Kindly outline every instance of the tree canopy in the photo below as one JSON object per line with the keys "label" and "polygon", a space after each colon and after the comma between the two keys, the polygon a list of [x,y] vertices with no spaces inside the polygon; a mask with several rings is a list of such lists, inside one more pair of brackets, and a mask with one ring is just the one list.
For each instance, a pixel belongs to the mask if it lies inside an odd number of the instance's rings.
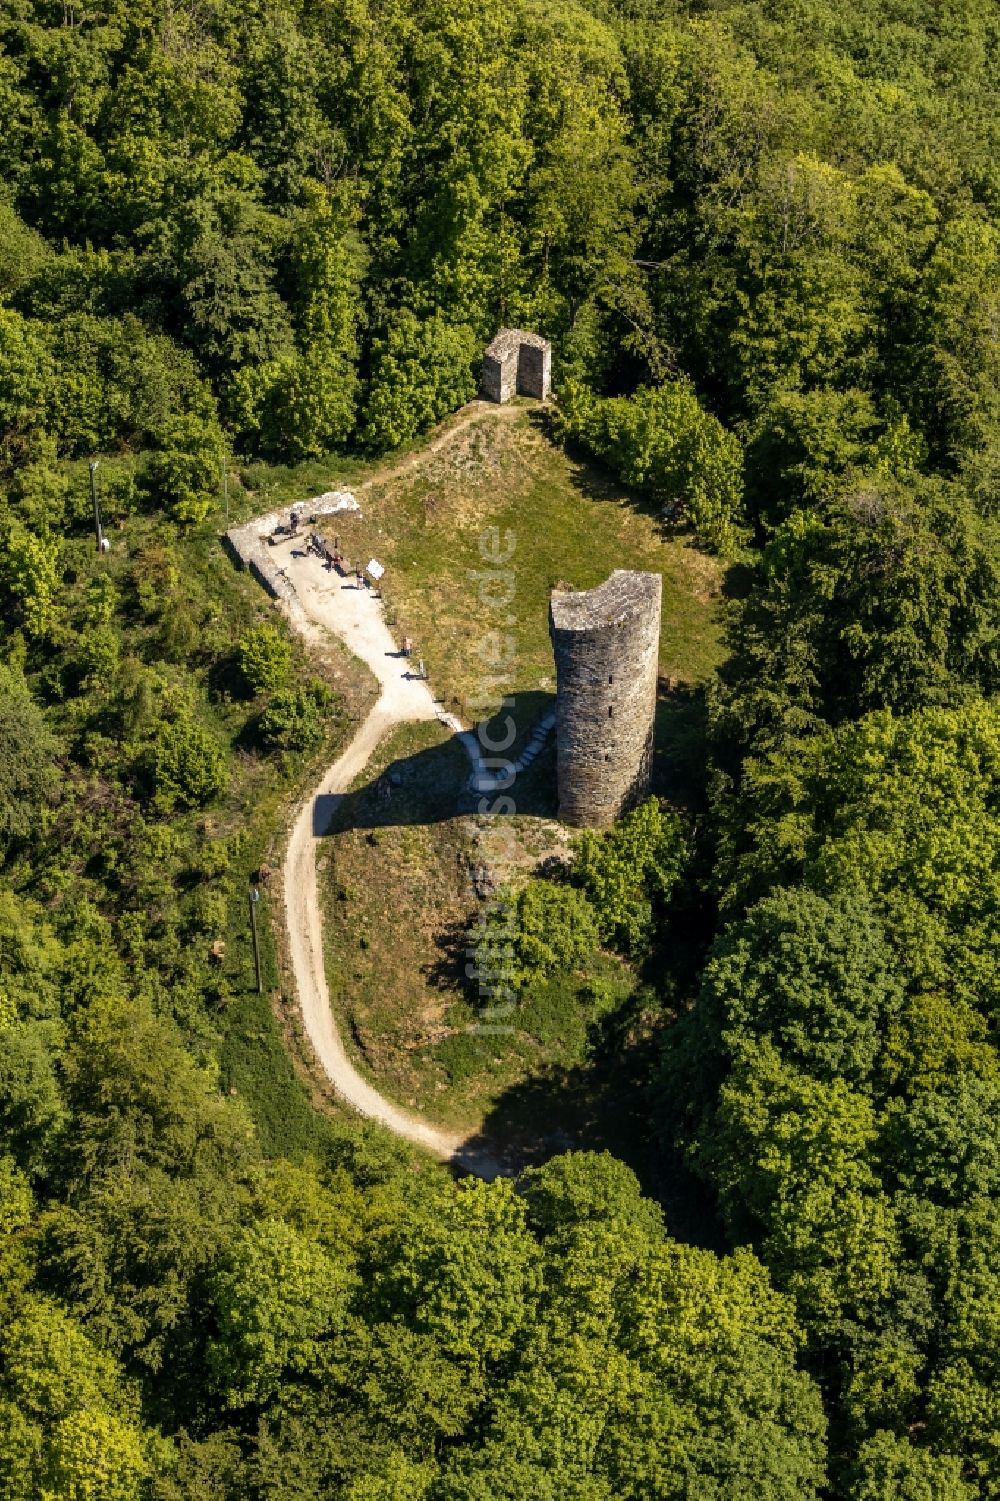
{"label": "tree canopy", "polygon": [[[1000,109],[1000,28],[986,1],[492,0],[7,0],[0,26],[0,1501],[619,1501],[1000,1501],[1000,1065],[997,1058],[1000,831]],[[547,440],[595,458],[682,548],[692,580],[718,579],[727,658],[703,694],[662,684],[662,761],[689,735],[698,769],[683,800],[657,760],[657,795],[507,892],[515,922],[479,932],[521,1007],[558,1012],[577,1066],[523,1085],[560,1101],[599,1091],[609,1055],[627,1059],[638,1172],[604,1149],[560,1152],[492,1183],[461,1181],[365,1124],[316,1107],[284,1048],[296,1026],[259,994],[245,947],[247,876],[266,867],[279,816],[347,724],[344,680],[222,564],[220,494],[238,468],[248,507],[410,443],[475,395],[483,347],[502,325],[532,328],[552,342],[554,403],[533,418]],[[110,553],[95,553],[87,462],[94,462]],[[262,963],[279,1011],[279,958],[262,912]]]}

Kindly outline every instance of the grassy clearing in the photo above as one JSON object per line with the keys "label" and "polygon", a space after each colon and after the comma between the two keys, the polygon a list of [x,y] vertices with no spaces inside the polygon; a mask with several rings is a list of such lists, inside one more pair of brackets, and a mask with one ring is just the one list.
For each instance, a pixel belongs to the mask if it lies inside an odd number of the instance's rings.
{"label": "grassy clearing", "polygon": [[[483,639],[492,631],[511,635],[511,681],[493,692],[550,693],[554,685],[547,612],[552,587],[592,588],[617,567],[652,569],[663,574],[661,673],[671,687],[705,682],[722,658],[719,603],[724,569],[685,538],[665,533],[655,508],[627,491],[600,466],[568,454],[545,437],[541,410],[529,404],[505,408],[482,406],[455,415],[428,444],[377,464],[341,458],[286,467],[258,464],[234,471],[230,499],[231,522],[334,488],[352,487],[363,506],[360,518],[342,514],[322,528],[338,538],[349,562],[376,556],[388,567],[383,593],[398,636],[409,635],[426,662],[436,689],[457,709],[475,717],[484,688]],[[489,601],[481,598],[482,573],[489,570],[480,550],[480,537],[495,527],[506,551],[509,531],[515,547],[508,566],[512,596],[497,584]]]}
{"label": "grassy clearing", "polygon": [[[590,973],[561,977],[521,1002],[511,1034],[491,1037],[473,1031],[476,997],[464,979],[466,927],[481,903],[469,875],[484,864],[497,883],[523,881],[546,856],[565,853],[569,834],[557,824],[553,745],[516,782],[517,816],[493,821],[471,814],[460,798],[470,770],[463,750],[437,724],[406,727],[384,745],[340,809],[320,864],[330,996],[355,1062],[389,1095],[436,1120],[474,1132],[491,1121],[507,1140],[521,1138],[526,1152],[553,1128],[554,1090],[565,1140],[575,1136],[619,1141],[631,1122],[636,1040],[644,1034],[645,991],[627,964],[603,955]],[[720,660],[721,567],[682,539],[664,536],[657,517],[606,475],[557,449],[544,437],[537,410],[523,408],[451,423],[429,448],[354,480],[363,515],[329,523],[349,560],[378,556],[386,566],[385,605],[398,636],[410,635],[438,693],[469,721],[480,716],[485,677],[481,646],[493,631],[512,637],[510,681],[493,690],[515,695],[519,741],[551,702],[554,682],[546,613],[553,586],[592,587],[617,566],[657,569],[664,581],[657,770],[658,789],[679,801],[696,797],[701,757],[700,687]],[[483,600],[475,573],[486,571],[479,539],[491,527],[515,542],[509,569],[513,595]]]}
{"label": "grassy clearing", "polygon": [[[381,477],[377,470],[363,479],[361,518],[337,518],[335,530],[350,561],[375,555],[388,567],[383,594],[399,637],[410,635],[438,691],[457,711],[476,719],[484,696],[550,694],[555,684],[548,632],[548,598],[553,587],[593,588],[615,567],[651,569],[663,574],[661,673],[671,685],[704,682],[721,658],[719,612],[723,569],[684,539],[665,536],[656,514],[596,467],[571,458],[544,437],[537,410],[521,408],[499,413],[487,409],[435,449],[416,453]],[[490,687],[483,655],[497,650],[494,633],[503,633],[502,653],[511,659],[509,681]],[[504,554],[514,546],[509,564],[498,570],[484,561],[479,540],[495,528]]]}
{"label": "grassy clearing", "polygon": [[[553,1060],[574,1063],[585,1053],[586,1039],[573,981],[529,999],[511,1035],[483,1038],[467,1031],[477,1015],[463,980],[466,926],[479,905],[471,877],[484,866],[498,884],[523,880],[544,857],[566,853],[568,831],[549,820],[523,816],[496,821],[457,811],[469,768],[464,752],[439,724],[407,726],[383,744],[352,794],[342,804],[321,862],[328,981],[340,1023],[359,1064],[393,1096],[450,1124],[473,1130],[509,1090]],[[633,978],[610,959],[600,969],[616,995],[630,992]]]}
{"label": "grassy clearing", "polygon": [[[637,977],[615,958],[600,959],[593,974],[565,976],[522,1002],[513,1032],[497,1039],[472,1032],[476,998],[464,981],[465,929],[480,900],[470,883],[470,871],[485,864],[497,882],[522,880],[548,855],[565,852],[568,834],[555,822],[554,747],[516,781],[517,817],[490,821],[471,815],[460,799],[469,774],[464,752],[438,725],[407,726],[383,746],[341,809],[320,861],[330,994],[348,1046],[360,1066],[387,1094],[435,1119],[471,1131],[494,1119],[507,1137],[551,1135],[552,1087],[561,1092],[560,1116],[567,1131],[572,1096],[581,1133],[601,1140],[597,1118],[628,1118],[629,1045],[620,1046],[610,1085],[597,1060],[609,1033],[630,1034],[644,1005]],[[384,592],[388,617],[398,638],[409,635],[446,704],[471,722],[506,693],[514,696],[519,742],[551,702],[555,684],[548,632],[548,597],[553,586],[593,587],[615,567],[653,568],[664,576],[657,772],[661,790],[684,800],[697,788],[700,756],[700,688],[720,659],[721,567],[682,539],[665,536],[655,513],[596,467],[568,455],[547,440],[537,408],[456,413],[428,445],[375,466],[346,462],[243,470],[231,493],[231,521],[332,488],[353,488],[363,508],[360,517],[340,516],[323,525],[351,562],[377,556],[387,567]],[[224,1057],[228,1078],[257,1097],[261,1128],[280,1135],[283,1070],[260,1006],[251,994],[235,1008]],[[480,547],[484,532],[513,554],[496,581]],[[273,828],[278,806],[265,797],[248,816],[251,827]],[[509,679],[491,684],[488,656],[500,635]],[[360,706],[364,684],[346,686]],[[308,1140],[304,1120],[294,1134]]]}

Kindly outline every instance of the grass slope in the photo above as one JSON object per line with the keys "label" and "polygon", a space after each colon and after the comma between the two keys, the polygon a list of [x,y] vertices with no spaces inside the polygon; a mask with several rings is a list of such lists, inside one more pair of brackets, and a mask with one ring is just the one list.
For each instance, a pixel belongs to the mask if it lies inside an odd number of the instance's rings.
{"label": "grass slope", "polygon": [[[607,1139],[618,1145],[634,1124],[636,1041],[647,1029],[649,999],[637,976],[618,960],[603,955],[592,973],[564,977],[524,1003],[511,1035],[488,1039],[468,1031],[476,1016],[462,982],[466,926],[478,906],[469,873],[484,863],[497,881],[522,882],[544,857],[565,853],[569,835],[556,821],[553,747],[516,782],[517,817],[492,821],[473,814],[460,801],[470,768],[460,746],[437,724],[404,728],[383,745],[340,810],[320,864],[329,985],[343,1033],[357,1061],[387,1094],[441,1122],[473,1131],[492,1124],[521,1140],[525,1153],[558,1123],[558,1141]],[[659,790],[679,800],[689,798],[698,774],[698,688],[720,659],[721,568],[682,539],[663,536],[657,517],[608,478],[549,444],[532,409],[481,417],[359,487],[362,517],[335,524],[348,558],[378,556],[387,566],[385,595],[398,635],[410,635],[447,703],[473,720],[485,675],[480,645],[495,630],[515,642],[509,685],[520,737],[555,691],[546,610],[552,585],[593,586],[615,567],[656,568],[664,577]],[[472,573],[484,571],[478,540],[490,528],[514,535],[510,600],[484,603]]]}
{"label": "grass slope", "polygon": [[[696,683],[708,677],[721,658],[718,602],[722,580],[721,567],[682,538],[665,536],[654,510],[622,489],[605,471],[571,458],[545,438],[537,410],[522,408],[493,417],[489,409],[435,450],[417,454],[383,479],[377,471],[366,479],[360,519],[337,520],[336,531],[350,560],[376,555],[388,568],[383,592],[399,634],[412,637],[416,654],[425,658],[434,686],[453,707],[474,719],[487,686],[493,632],[513,638],[502,649],[510,660],[509,679],[498,692],[529,694],[555,688],[548,630],[548,601],[552,587],[592,588],[617,567],[652,569],[663,574],[661,671],[671,682]],[[483,535],[499,535],[501,549],[512,556],[502,569],[490,568],[480,547]]]}

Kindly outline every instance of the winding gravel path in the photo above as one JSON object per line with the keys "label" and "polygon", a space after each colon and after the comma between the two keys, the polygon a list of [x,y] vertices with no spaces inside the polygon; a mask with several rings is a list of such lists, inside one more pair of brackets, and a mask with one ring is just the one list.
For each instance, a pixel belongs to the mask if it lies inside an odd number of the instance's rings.
{"label": "winding gravel path", "polygon": [[300,808],[292,828],[283,869],[283,884],[290,957],[305,1029],[317,1057],[339,1097],[352,1108],[436,1156],[490,1179],[499,1173],[499,1167],[482,1147],[433,1125],[388,1100],[358,1072],[348,1056],[332,1012],[324,964],[321,913],[317,879],[317,853],[341,799],[363,771],[380,742],[397,726],[409,722],[438,719],[453,725],[436,704],[426,682],[411,675],[409,663],[397,654],[397,647],[385,623],[380,601],[369,591],[326,571],[315,557],[296,555],[286,567],[300,608],[310,621],[333,631],[367,664],[379,682],[380,694],[350,743]]}
{"label": "winding gravel path", "polygon": [[[435,1126],[387,1099],[358,1071],[348,1056],[332,1011],[325,970],[316,856],[341,800],[366,767],[379,743],[400,724],[437,719],[458,734],[470,760],[472,789],[487,793],[498,779],[483,767],[478,739],[436,703],[428,685],[411,672],[411,663],[401,657],[385,622],[380,599],[372,592],[327,570],[316,556],[304,549],[304,535],[268,546],[265,540],[279,522],[287,521],[288,507],[233,530],[227,536],[228,546],[271,592],[295,629],[316,646],[329,631],[369,667],[378,682],[379,694],[354,737],[300,807],[291,830],[283,871],[285,914],[290,957],[304,1027],[317,1058],[339,1098],[350,1107],[439,1158],[490,1180],[506,1170],[477,1138],[466,1138]],[[464,428],[481,419],[511,420],[518,410],[477,401],[462,410],[431,444],[359,487],[359,493],[418,464],[422,458],[449,443]],[[537,724],[514,767],[519,771],[538,756],[555,721],[551,715]],[[298,508],[308,515],[308,501]]]}

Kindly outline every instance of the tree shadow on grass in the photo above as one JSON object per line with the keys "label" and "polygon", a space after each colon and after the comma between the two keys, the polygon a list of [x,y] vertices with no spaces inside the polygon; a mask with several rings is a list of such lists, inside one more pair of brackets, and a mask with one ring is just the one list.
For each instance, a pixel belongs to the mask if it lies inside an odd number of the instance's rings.
{"label": "tree shadow on grass", "polygon": [[662,504],[636,490],[628,488],[579,441],[572,439],[561,441],[554,428],[552,410],[541,408],[529,412],[529,422],[557,447],[561,447],[570,468],[573,486],[583,495],[591,500],[629,506],[655,520],[665,536],[674,534],[663,520]]}
{"label": "tree shadow on grass", "polygon": [[[654,1138],[650,1123],[649,1082],[659,1057],[659,1034],[654,1032],[632,1042],[617,1040],[614,1051],[603,1050],[594,1061],[570,1066],[553,1065],[507,1090],[488,1114],[480,1132],[463,1145],[469,1154],[479,1152],[500,1163],[505,1174],[514,1176],[559,1154],[573,1150],[608,1151],[634,1170],[646,1195],[658,1201],[663,1208],[669,1233],[676,1239],[717,1250],[725,1250],[725,1238],[711,1194]],[[490,1036],[480,1038],[485,1050],[490,1048]]]}
{"label": "tree shadow on grass", "polygon": [[[540,818],[556,818],[558,811],[555,734],[551,732],[540,754],[506,785],[478,789],[472,782],[472,764],[457,734],[440,744],[395,758],[361,787],[346,794],[327,794],[316,798],[312,829],[317,836],[351,827],[369,829],[435,823],[461,815],[515,813]],[[704,807],[707,710],[703,688],[672,684],[661,678],[657,694],[652,791],[692,810]],[[505,760],[516,761],[540,719],[554,707],[554,694],[539,691],[518,695],[512,714],[517,730],[517,740],[502,752],[486,751],[489,770],[502,775]],[[505,737],[504,710],[488,726],[492,744],[502,744]]]}
{"label": "tree shadow on grass", "polygon": [[462,789],[469,776],[470,763],[456,736],[444,742],[394,759],[361,786],[344,794],[322,794],[315,799],[313,810],[313,833],[318,836],[340,832],[348,828],[373,829],[438,823],[457,815]]}
{"label": "tree shadow on grass", "polygon": [[574,486],[585,498],[594,501],[629,507],[654,521],[661,536],[665,539],[675,536],[678,528],[664,520],[662,504],[649,497],[627,487],[577,444],[569,443],[564,449],[571,468],[571,479]]}
{"label": "tree shadow on grass", "polygon": [[751,562],[739,561],[729,565],[723,578],[723,597],[728,600],[739,601],[744,600],[749,594],[753,586],[756,574],[755,566]]}
{"label": "tree shadow on grass", "polygon": [[704,687],[670,683],[669,679],[659,678],[657,688],[652,785],[653,792],[693,811],[700,811],[705,805],[705,768],[707,756],[707,705]]}

